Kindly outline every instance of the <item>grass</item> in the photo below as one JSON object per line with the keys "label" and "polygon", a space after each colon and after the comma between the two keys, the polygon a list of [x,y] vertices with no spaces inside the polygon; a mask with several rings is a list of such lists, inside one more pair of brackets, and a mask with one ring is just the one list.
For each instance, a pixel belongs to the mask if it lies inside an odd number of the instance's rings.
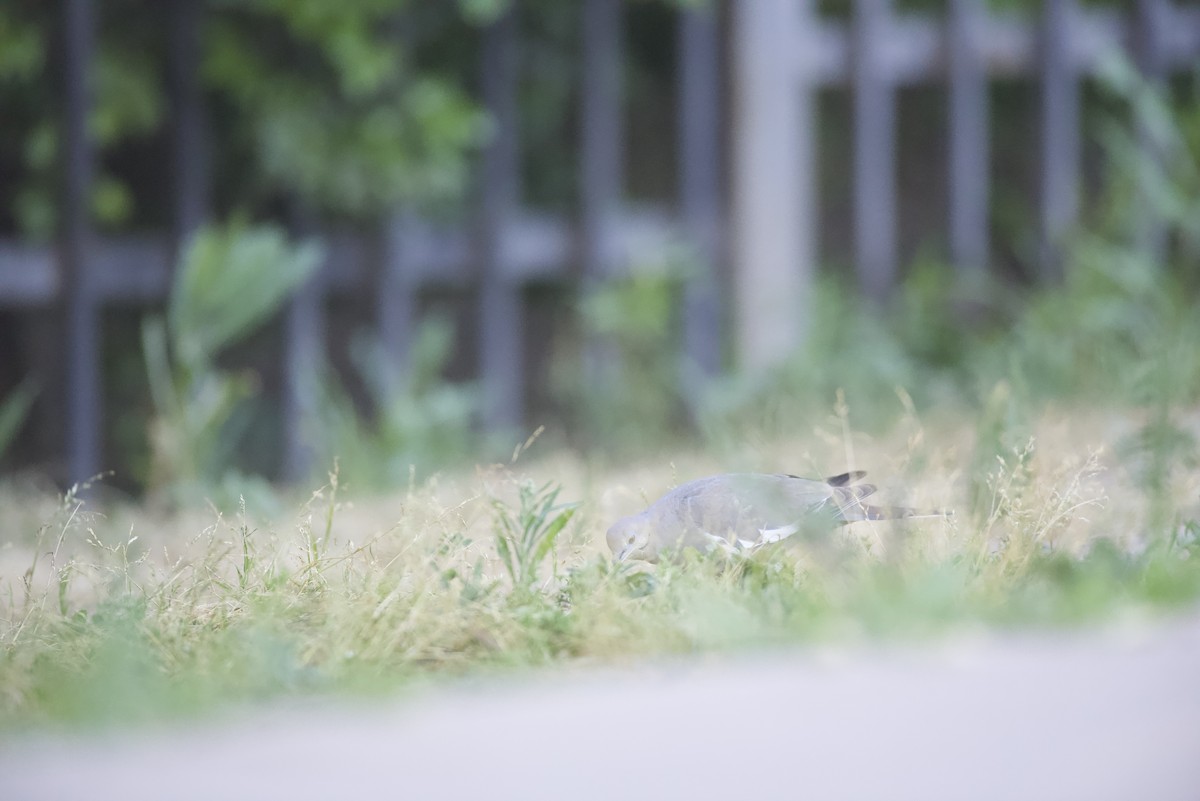
{"label": "grass", "polygon": [[[800,425],[795,439],[746,437],[737,453],[700,449],[608,468],[567,452],[525,453],[513,463],[442,475],[394,494],[358,497],[333,472],[325,486],[293,504],[291,514],[260,518],[245,510],[185,509],[168,514],[124,504],[97,510],[71,493],[59,499],[11,483],[4,489],[0,567],[0,725],[122,722],[204,714],[232,705],[294,695],[379,693],[463,673],[614,662],[665,654],[688,654],[867,638],[924,638],[964,628],[1062,626],[1126,615],[1162,614],[1200,597],[1200,559],[1192,555],[1200,518],[1200,475],[1181,469],[1150,493],[1134,466],[1105,446],[1145,424],[1136,414],[1092,409],[1050,410],[1002,436],[993,421],[966,414],[937,414],[935,426],[910,411],[884,435],[857,432],[848,402],[826,417]],[[820,475],[852,468],[869,469],[888,502],[954,508],[954,519],[896,525],[858,523],[821,540],[775,548],[738,563],[699,558],[655,567],[611,564],[602,544],[606,525],[683,480],[719,470],[746,467]]]}
{"label": "grass", "polygon": [[[331,394],[316,452],[342,456],[321,487],[306,497],[276,496],[234,469],[228,457],[246,423],[240,379],[215,367],[222,344],[280,302],[293,282],[257,284],[251,306],[228,303],[228,270],[265,280],[260,259],[288,262],[297,276],[308,258],[268,232],[217,233],[187,261],[167,323],[147,326],[147,364],[157,396],[155,475],[166,482],[141,505],[89,503],[15,483],[0,484],[0,729],[165,719],[283,697],[390,692],[450,676],[854,640],[932,638],[965,629],[1063,627],[1192,609],[1200,595],[1200,318],[1194,310],[1198,285],[1194,170],[1179,168],[1199,117],[1176,115],[1172,172],[1142,170],[1135,149],[1113,150],[1130,175],[1158,175],[1173,251],[1164,265],[1140,256],[1128,229],[1137,195],[1110,191],[1111,220],[1099,219],[1075,242],[1063,284],[1026,293],[997,283],[973,286],[934,264],[915,269],[890,309],[867,306],[831,281],[816,285],[807,342],[789,363],[770,375],[731,375],[684,398],[677,339],[667,321],[680,285],[668,273],[616,287],[583,311],[588,335],[606,339],[621,357],[607,385],[588,387],[573,370],[579,354],[566,347],[566,424],[546,440],[589,443],[582,454],[525,441],[507,463],[427,475],[438,454],[470,448],[471,391],[439,383],[445,343],[433,336],[414,385],[398,389],[376,362],[378,419],[365,426],[347,400]],[[694,556],[678,564],[614,566],[603,545],[606,527],[680,482],[715,472],[747,470],[829,476],[850,469],[868,469],[884,503],[955,510],[952,519],[862,524],[730,561]],[[190,487],[216,500],[198,507]]]}

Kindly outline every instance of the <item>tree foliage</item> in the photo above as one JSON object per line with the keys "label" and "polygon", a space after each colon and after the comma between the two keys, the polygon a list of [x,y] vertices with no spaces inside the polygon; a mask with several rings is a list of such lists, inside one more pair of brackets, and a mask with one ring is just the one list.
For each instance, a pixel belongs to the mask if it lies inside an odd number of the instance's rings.
{"label": "tree foliage", "polygon": [[[466,184],[471,152],[487,135],[486,117],[470,98],[452,60],[440,60],[427,41],[491,18],[503,3],[421,4],[410,0],[210,0],[200,17],[200,78],[214,157],[212,173],[221,213],[273,211],[285,197],[328,212],[362,218],[400,202],[444,201],[458,196]],[[97,5],[97,39],[90,72],[92,107],[87,121],[98,155],[91,206],[95,221],[103,227],[142,225],[154,211],[143,197],[150,173],[159,184],[170,181],[165,162],[147,165],[147,157],[164,153],[169,134],[169,4],[146,5],[118,0]],[[5,106],[6,130],[0,137],[0,163],[18,179],[6,195],[0,224],[34,238],[47,239],[55,229],[62,146],[58,129],[63,107],[60,60],[53,58],[62,21],[60,4],[17,2],[0,9],[0,101]]]}

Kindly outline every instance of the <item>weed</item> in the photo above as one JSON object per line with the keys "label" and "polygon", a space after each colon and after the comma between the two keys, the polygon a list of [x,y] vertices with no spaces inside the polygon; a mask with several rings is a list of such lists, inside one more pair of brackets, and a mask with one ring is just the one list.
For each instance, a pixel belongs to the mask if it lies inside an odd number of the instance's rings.
{"label": "weed", "polygon": [[681,272],[673,265],[642,265],[630,275],[599,286],[579,302],[580,331],[578,341],[560,341],[552,366],[551,383],[574,437],[588,443],[603,442],[610,452],[644,447],[647,441],[662,441],[685,432],[683,411],[689,406],[683,394],[681,341],[675,309],[682,290]]}
{"label": "weed", "polygon": [[365,418],[334,375],[320,384],[317,410],[309,436],[327,463],[337,458],[348,484],[361,489],[389,489],[429,475],[432,471],[462,458],[469,450],[473,420],[478,406],[478,394],[473,386],[448,383],[442,376],[453,342],[453,330],[447,321],[434,317],[422,324],[410,355],[411,366],[406,375],[398,375],[387,354],[369,340],[359,340],[354,351],[356,364],[373,401],[374,417]]}
{"label": "weed", "polygon": [[257,378],[249,374],[232,374],[216,366],[219,353],[261,325],[315,271],[321,254],[313,244],[294,246],[275,228],[246,228],[235,224],[225,229],[205,229],[194,235],[177,270],[166,318],[148,318],[143,327],[143,349],[156,416],[151,425],[152,466],[150,478],[151,490],[172,494],[178,499],[191,498],[219,488],[233,467],[236,448],[252,419],[245,401],[256,392]]}
{"label": "weed", "polygon": [[573,517],[578,507],[577,503],[556,504],[561,488],[550,481],[539,486],[528,479],[518,482],[518,505],[515,511],[507,504],[497,499],[492,500],[495,547],[502,563],[516,587],[529,589],[539,582],[538,568],[551,552],[560,534]]}

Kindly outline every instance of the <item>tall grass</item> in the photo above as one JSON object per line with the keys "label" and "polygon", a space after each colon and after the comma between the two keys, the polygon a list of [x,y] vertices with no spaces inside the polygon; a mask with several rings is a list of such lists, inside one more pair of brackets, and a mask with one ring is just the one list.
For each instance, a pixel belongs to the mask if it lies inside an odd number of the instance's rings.
{"label": "tall grass", "polygon": [[[1108,415],[1041,416],[1028,424],[1033,438],[999,452],[981,477],[964,470],[962,446],[974,440],[973,421],[963,417],[927,426],[918,418],[883,438],[847,428],[859,466],[873,468],[891,500],[960,509],[953,521],[865,524],[732,561],[696,556],[676,565],[614,565],[602,548],[605,525],[682,479],[719,469],[711,455],[681,453],[673,468],[653,459],[599,476],[587,462],[560,454],[538,461],[434,478],[391,497],[348,498],[335,474],[290,513],[266,519],[182,510],[164,518],[133,507],[97,512],[68,492],[57,505],[4,514],[10,538],[0,579],[0,716],[7,727],[49,720],[120,722],[202,711],[281,695],[372,692],[468,671],[595,663],[629,658],[877,636],[910,637],[981,625],[1054,626],[1188,604],[1200,595],[1200,559],[1193,554],[1200,511],[1200,476],[1173,483],[1165,525],[1147,495],[1110,451],[1095,451],[1111,428],[1137,425],[1130,416]],[[846,442],[779,441],[763,458],[766,470],[808,458],[821,467],[841,466]]]}

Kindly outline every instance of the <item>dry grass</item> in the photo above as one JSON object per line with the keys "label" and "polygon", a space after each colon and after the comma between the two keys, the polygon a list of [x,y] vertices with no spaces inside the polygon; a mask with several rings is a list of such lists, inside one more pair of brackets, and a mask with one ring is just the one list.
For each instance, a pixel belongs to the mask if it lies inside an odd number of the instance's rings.
{"label": "dry grass", "polygon": [[[1043,415],[1014,443],[980,460],[981,434],[961,418],[924,423],[911,412],[884,438],[857,433],[844,403],[790,441],[748,437],[734,450],[693,450],[609,468],[564,452],[538,454],[536,446],[513,463],[447,475],[390,495],[363,498],[332,480],[283,516],[260,517],[244,510],[190,509],[169,514],[123,505],[96,511],[72,496],[57,500],[12,485],[5,490],[0,579],[0,709],[9,726],[42,720],[124,720],[187,713],[290,693],[369,692],[461,671],[621,660],[671,652],[695,652],[865,636],[922,636],[966,625],[1055,625],[1188,603],[1200,590],[1200,560],[1189,557],[1200,514],[1200,475],[1178,469],[1164,499],[1147,491],[1107,445],[1139,423],[1129,416],[1095,411]],[[887,502],[955,509],[952,520],[853,525],[821,542],[779,547],[737,564],[697,558],[678,565],[613,567],[604,551],[603,532],[614,517],[634,511],[680,481],[729,468],[825,475],[851,468],[869,469]],[[518,491],[522,481],[551,482],[580,509],[528,586],[514,586],[496,555],[497,515],[519,516]]]}

